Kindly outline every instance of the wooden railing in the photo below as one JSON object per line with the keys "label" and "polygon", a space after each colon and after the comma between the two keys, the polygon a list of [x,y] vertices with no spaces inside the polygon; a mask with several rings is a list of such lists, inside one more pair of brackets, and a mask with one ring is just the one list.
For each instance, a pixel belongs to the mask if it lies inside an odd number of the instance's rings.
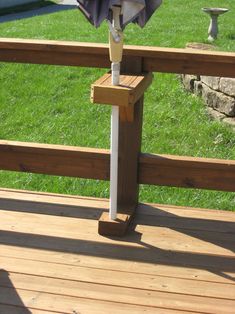
{"label": "wooden railing", "polygon": [[[108,45],[104,44],[83,43],[59,41],[15,39],[0,38],[0,61],[25,63],[58,65],[90,67],[105,68],[110,68]],[[140,58],[142,65],[142,71],[149,72],[159,72],[192,74],[196,74],[216,76],[235,77],[235,54],[227,52],[206,51],[191,49],[182,49],[135,46],[124,46],[124,61],[133,62],[133,58]]]}
{"label": "wooden railing", "polygon": [[[144,154],[140,152],[141,142],[143,104],[143,96],[135,105],[134,122],[120,121],[119,126],[120,137],[119,144],[118,202],[118,207],[121,212],[134,208],[138,202],[138,184],[148,184],[229,191],[235,192],[235,161],[163,155]],[[45,174],[105,180],[109,180],[109,170],[110,156],[108,150],[62,146],[58,145],[38,144],[7,141],[0,141],[0,169]],[[181,49],[133,46],[125,46],[122,66],[122,70],[131,74],[146,72],[156,72],[179,73],[231,77],[235,78],[235,53]],[[104,68],[110,68],[108,45],[98,44],[39,40],[7,39],[1,38],[0,43],[0,61],[7,62],[27,63]]]}
{"label": "wooden railing", "polygon": [[[0,141],[0,169],[5,170],[35,173],[62,176],[78,177],[90,179],[109,180],[109,167],[110,157],[109,150],[66,146],[5,141]],[[144,184],[180,187],[218,190],[235,192],[235,161],[229,160],[187,157],[183,157],[168,155],[160,155],[139,153],[138,162],[138,184]]]}

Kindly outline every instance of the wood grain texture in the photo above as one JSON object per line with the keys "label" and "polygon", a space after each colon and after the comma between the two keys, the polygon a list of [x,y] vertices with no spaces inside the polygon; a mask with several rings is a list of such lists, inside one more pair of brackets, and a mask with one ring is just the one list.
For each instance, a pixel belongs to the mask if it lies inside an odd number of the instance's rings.
{"label": "wood grain texture", "polygon": [[134,215],[134,210],[128,214],[126,209],[124,213],[117,213],[117,216],[115,220],[111,220],[109,216],[109,213],[105,212],[104,211],[99,219],[98,228],[98,232],[100,235],[107,236],[116,236],[120,237],[124,236],[127,232],[132,219]]}
{"label": "wood grain texture", "polygon": [[0,141],[0,169],[44,174],[76,177],[98,179],[105,180],[109,180],[109,151],[104,150],[85,148],[57,145],[40,144],[9,141]]}
{"label": "wood grain texture", "polygon": [[[131,313],[142,314],[143,312],[149,314],[157,313],[158,314],[187,314],[187,311],[180,311],[173,309],[158,307],[154,308],[150,306],[140,306],[133,304],[125,304],[121,302],[104,301],[83,297],[75,297],[67,295],[48,293],[41,291],[36,291],[21,289],[16,289],[22,304],[23,302],[31,312],[27,312],[25,307],[20,306],[15,300],[15,292],[13,288],[1,287],[0,304],[4,302],[9,304],[17,308],[22,312],[17,312],[17,314],[37,314],[37,311],[45,311],[46,313],[75,314],[86,314],[106,314],[113,312],[118,314]],[[195,314],[199,312],[190,311],[190,313]]]}
{"label": "wood grain texture", "polygon": [[[133,221],[133,229],[124,239],[100,236],[97,232],[97,216],[103,208],[107,208],[108,200],[73,196],[2,189],[0,193],[0,215],[1,219],[0,250],[0,312],[13,313],[72,313],[142,313],[175,314],[186,313],[229,314],[234,312],[235,275],[234,252],[235,214],[231,212],[153,204],[142,204],[138,206],[136,215]],[[59,202],[65,206],[63,212],[57,211]],[[70,214],[76,212],[76,217]]]}
{"label": "wood grain texture", "polygon": [[[151,313],[151,307],[154,309],[165,308],[167,314],[167,309],[176,310],[182,310],[195,311],[200,310],[204,313],[210,313],[210,306],[212,311],[216,309],[225,311],[222,313],[232,313],[232,307],[229,311],[229,306],[235,306],[233,301],[207,297],[207,301],[205,304],[203,297],[191,295],[192,296],[179,295],[150,290],[134,289],[115,286],[108,286],[91,283],[88,283],[76,281],[69,281],[61,279],[47,277],[45,278],[26,274],[22,275],[9,273],[9,279],[2,279],[5,288],[11,288],[9,281],[10,280],[19,291],[24,289],[33,292],[44,291],[37,298],[38,308],[40,304],[41,295],[48,293],[48,294],[61,295],[62,301],[66,295],[72,298],[78,298],[77,303],[80,298],[87,300],[89,305],[89,300],[97,301],[98,305],[102,301],[106,306],[108,311],[108,304],[110,303],[109,307],[121,305],[127,310],[129,306],[134,308],[138,309],[138,306],[143,307],[146,309],[149,307],[149,313]],[[196,302],[202,303],[196,306]],[[59,310],[58,304],[56,310]]]}
{"label": "wood grain texture", "polygon": [[[61,41],[39,40],[35,40],[0,38],[0,61],[45,64],[79,66],[103,68],[110,68],[108,45],[104,44],[85,43]],[[176,73],[193,74],[210,75],[230,77],[235,77],[235,53],[182,49],[155,47],[133,46],[124,46],[124,50],[123,57],[124,61],[133,57],[143,58],[143,70],[147,72],[159,72]]]}
{"label": "wood grain texture", "polygon": [[120,84],[117,86],[113,86],[111,82],[111,73],[106,73],[102,77],[92,84],[91,93],[91,100],[93,103],[113,105],[124,107],[129,107],[129,106],[133,107],[136,102],[142,97],[144,93],[151,83],[153,77],[152,73],[143,73],[139,75],[130,75],[126,74],[124,75],[120,75]]}
{"label": "wood grain texture", "polygon": [[[54,273],[54,277],[64,278],[65,274],[67,279],[81,280],[80,274],[84,274],[84,278],[89,277],[89,268],[94,268],[103,270],[99,277],[100,283],[104,283],[108,282],[108,277],[101,274],[106,270],[106,275],[111,275],[113,270],[124,273],[119,279],[119,283],[122,282],[122,286],[140,287],[144,290],[144,286],[136,279],[135,273],[149,275],[149,283],[151,286],[151,276],[156,276],[157,280],[155,282],[157,290],[158,284],[162,283],[169,278],[174,278],[176,282],[183,283],[185,278],[188,282],[190,280],[195,283],[205,281],[213,283],[234,284],[235,272],[223,271],[224,276],[221,276],[217,273],[213,273],[210,268],[202,267],[198,268],[194,266],[183,267],[175,265],[167,265],[157,262],[153,263],[143,262],[133,263],[133,261],[125,259],[113,259],[102,256],[92,258],[88,255],[76,253],[66,253],[66,261],[64,258],[64,254],[60,252],[42,250],[34,248],[22,247],[1,243],[1,258],[6,257],[12,260],[5,268],[13,272],[20,272],[18,267],[22,258],[26,263],[22,263],[21,272],[34,269],[32,265],[38,264],[37,271],[33,271],[33,274],[43,276],[50,276],[50,272],[53,270],[55,262],[58,266]],[[69,270],[75,268],[71,275]],[[145,276],[141,279],[148,278]],[[124,275],[128,273],[128,277]],[[129,285],[131,281],[133,285]],[[166,291],[169,287],[165,287]],[[59,274],[64,274],[63,277]],[[221,298],[224,295],[220,294]]]}
{"label": "wood grain texture", "polygon": [[[118,208],[118,212],[129,214],[129,210],[133,211],[138,203],[139,192],[138,177],[138,160],[141,147],[142,134],[143,114],[143,110],[144,94],[134,105],[133,122],[124,121],[122,118],[123,113],[121,112],[126,108],[120,108],[119,129],[119,148],[118,155],[119,153],[118,170],[118,193],[117,198]],[[125,73],[139,74],[143,72],[142,69],[143,59],[136,57],[126,62],[122,62],[122,71]]]}
{"label": "wood grain texture", "polygon": [[184,157],[168,155],[141,154],[139,161],[139,183],[146,184],[181,187],[191,188],[210,189],[225,191],[235,192],[235,160],[224,160],[204,158]]}
{"label": "wood grain texture", "polygon": [[55,314],[65,314],[61,312],[56,312],[46,311],[42,310],[34,309],[29,312],[28,309],[26,309],[24,305],[20,306],[11,305],[1,304],[0,305],[0,313],[6,314],[4,313],[17,314],[50,314],[54,313]]}
{"label": "wood grain texture", "polygon": [[[231,268],[234,261],[234,254],[233,250],[235,243],[233,237],[235,233],[234,223],[199,219],[180,218],[173,215],[170,217],[161,217],[155,218],[146,214],[136,216],[138,217],[132,222],[136,225],[134,230],[143,236],[140,242],[124,241],[118,238],[114,241],[104,238],[94,237],[93,232],[96,228],[97,224],[97,215],[94,215],[95,209],[85,216],[82,212],[81,217],[68,217],[64,218],[67,227],[65,231],[61,225],[63,221],[60,214],[53,218],[53,205],[51,211],[48,208],[49,215],[41,214],[41,216],[36,215],[29,210],[24,212],[12,210],[12,213],[2,208],[1,213],[1,219],[5,221],[1,228],[1,243],[13,243],[28,247],[27,238],[32,240],[36,246],[40,239],[45,239],[47,242],[43,248],[49,247],[55,251],[67,251],[69,246],[74,253],[78,253],[76,246],[76,240],[79,245],[80,254],[88,253],[96,241],[97,252],[92,253],[94,256],[99,255],[99,251],[103,246],[103,251],[110,256],[117,254],[127,254],[128,250],[131,250],[136,260],[140,259],[144,249],[143,243],[148,243],[159,248],[158,254],[153,254],[157,262],[166,261],[166,253],[164,257],[164,250],[171,250],[178,254],[177,260],[174,263],[179,263],[181,252],[192,256],[188,260],[201,256],[201,264],[205,266],[209,264],[211,258],[203,259],[202,255],[213,255],[213,264],[219,266],[220,255],[224,256],[225,264],[220,267]],[[86,220],[86,233],[82,226],[77,230],[77,225],[82,223]],[[10,235],[7,231],[11,229],[16,239],[9,239]],[[120,214],[118,219],[129,219],[124,215]],[[116,252],[112,252],[111,244],[115,248]],[[146,250],[146,259],[150,258],[149,254]],[[27,226],[27,235],[24,231]],[[195,225],[195,227],[190,226],[190,223]],[[54,239],[56,234],[59,239]],[[131,238],[131,231],[128,236]],[[120,235],[120,231],[116,231]],[[99,209],[96,210],[99,214]],[[41,230],[43,225],[44,230]]]}
{"label": "wood grain texture", "polygon": [[[0,141],[0,169],[14,171],[54,175],[86,178],[91,179],[109,180],[109,172],[110,154],[108,150],[100,149],[96,149],[68,146],[9,141]],[[171,155],[137,154],[135,159],[139,166],[133,164],[134,159],[129,160],[125,158],[125,154],[121,152],[120,161],[125,161],[126,167],[123,174],[127,174],[127,169],[132,168],[132,171],[138,167],[138,172],[135,176],[134,182],[135,187],[137,183],[142,184],[169,186],[217,190],[235,192],[235,161],[231,160],[175,156]],[[122,135],[121,139],[131,151],[135,145],[139,146],[130,138]],[[126,128],[132,128],[131,123],[121,121]],[[124,193],[128,192],[125,184],[123,185]],[[129,194],[128,199],[133,201],[134,197]],[[133,180],[129,176],[127,180]],[[133,186],[132,191],[136,190]],[[134,139],[134,131],[132,130]]]}

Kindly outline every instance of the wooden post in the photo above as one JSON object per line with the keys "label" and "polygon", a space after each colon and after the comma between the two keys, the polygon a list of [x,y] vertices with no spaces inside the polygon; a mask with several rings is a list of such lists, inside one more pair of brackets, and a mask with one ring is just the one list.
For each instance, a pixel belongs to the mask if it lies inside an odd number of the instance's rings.
{"label": "wooden post", "polygon": [[[138,203],[139,190],[138,181],[138,159],[141,148],[142,129],[143,119],[143,102],[144,96],[142,96],[137,102],[134,106],[134,122],[129,122],[120,118],[119,125],[119,161],[118,184],[118,212],[124,213],[127,211],[134,211]],[[135,58],[131,57],[127,58],[126,56],[122,63],[122,72],[127,73],[134,74],[138,74],[142,73],[142,58],[136,57]],[[121,109],[121,115],[125,109]]]}
{"label": "wooden post", "polygon": [[[142,129],[143,119],[143,103],[144,95],[134,104],[134,118],[132,122],[129,122],[128,119],[122,119],[122,115],[128,115],[128,109],[120,108],[119,131],[119,160],[118,183],[118,212],[125,213],[134,212],[135,208],[138,203],[139,190],[138,181],[138,159],[141,148]],[[142,58],[129,58],[124,60],[122,71],[135,74],[138,74],[142,72]]]}
{"label": "wooden post", "polygon": [[[99,233],[103,235],[124,235],[133,216],[138,202],[139,191],[138,180],[138,159],[141,148],[142,125],[143,121],[143,106],[144,92],[151,82],[152,76],[148,75],[141,82],[145,82],[137,86],[141,86],[140,93],[136,87],[136,94],[140,96],[136,102],[130,106],[119,104],[119,109],[120,113],[119,120],[119,154],[118,177],[118,200],[117,198],[118,211],[117,220],[112,220],[109,219],[108,213],[103,213],[99,221]],[[127,58],[126,56],[122,64],[122,73],[126,73],[134,77],[142,74],[142,58],[136,57]],[[92,96],[92,100],[95,102],[99,98],[101,102],[101,97],[105,100],[107,99],[104,85],[100,85],[98,80],[98,83],[93,85]],[[100,87],[104,91],[101,96]],[[122,87],[122,83],[119,88],[120,90]],[[104,80],[100,79],[102,83]]]}
{"label": "wooden post", "polygon": [[138,202],[139,190],[137,173],[138,175],[138,158],[141,148],[142,125],[143,115],[143,95],[140,100],[135,104],[134,109],[134,118],[133,122],[123,121],[120,116],[119,127],[119,160],[118,183],[118,212],[123,213],[127,211],[134,211],[135,208]]}

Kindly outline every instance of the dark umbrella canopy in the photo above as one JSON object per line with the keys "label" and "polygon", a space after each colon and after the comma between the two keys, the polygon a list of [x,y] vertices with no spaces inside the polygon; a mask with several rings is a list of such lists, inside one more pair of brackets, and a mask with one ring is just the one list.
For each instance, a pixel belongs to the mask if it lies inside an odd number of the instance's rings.
{"label": "dark umbrella canopy", "polygon": [[144,27],[144,26],[158,7],[162,4],[162,0],[77,0],[78,4],[78,8],[82,11],[87,18],[95,27],[99,27],[104,20],[108,20],[112,23],[112,12],[111,10],[112,6],[119,5],[122,9],[121,22],[120,20],[122,29],[129,23],[132,22],[137,23],[140,27]]}

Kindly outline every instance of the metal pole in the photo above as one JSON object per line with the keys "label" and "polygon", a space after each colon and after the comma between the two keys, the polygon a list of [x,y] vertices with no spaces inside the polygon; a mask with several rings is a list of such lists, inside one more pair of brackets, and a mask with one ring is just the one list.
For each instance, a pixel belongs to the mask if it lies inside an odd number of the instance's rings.
{"label": "metal pole", "polygon": [[110,207],[109,216],[111,220],[115,220],[117,216],[117,199],[118,177],[118,145],[119,135],[119,107],[117,106],[112,106],[111,121],[111,153],[110,174]]}
{"label": "metal pole", "polygon": [[[110,206],[109,217],[111,220],[115,220],[117,216],[117,206],[118,172],[118,153],[119,131],[119,106],[112,106],[111,121],[111,150],[110,173]],[[113,23],[110,27],[110,58],[112,62],[112,85],[117,86],[120,82],[120,63],[122,58],[123,36],[120,25],[120,19],[121,7],[112,7],[113,15]]]}

